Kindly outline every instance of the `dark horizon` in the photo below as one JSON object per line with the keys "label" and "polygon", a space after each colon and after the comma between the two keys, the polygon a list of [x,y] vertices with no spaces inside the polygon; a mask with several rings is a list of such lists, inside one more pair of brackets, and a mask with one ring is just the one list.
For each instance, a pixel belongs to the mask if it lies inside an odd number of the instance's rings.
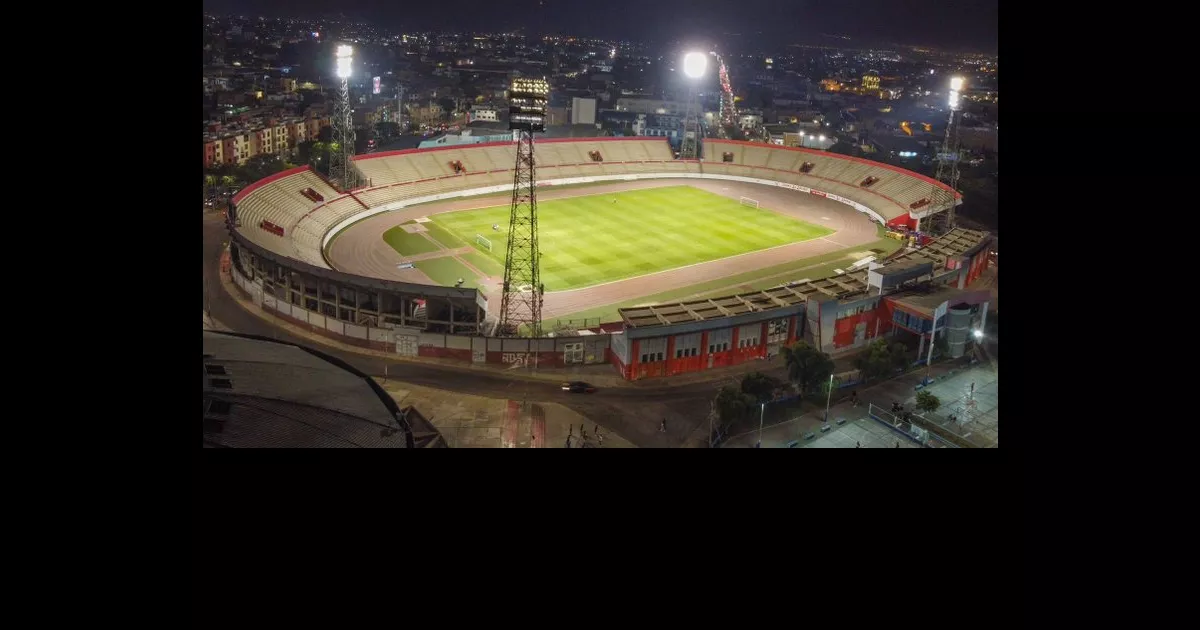
{"label": "dark horizon", "polygon": [[728,42],[732,39],[777,46],[789,44],[826,45],[839,48],[900,46],[926,46],[943,50],[995,54],[998,46],[998,0],[909,0],[903,4],[885,0],[844,0],[835,4],[810,0],[650,0],[611,0],[603,4],[571,0],[514,0],[508,3],[463,0],[447,5],[407,5],[348,0],[334,2],[311,0],[204,0],[204,11],[217,14],[306,19],[344,19],[356,22],[375,22],[382,28],[420,30],[501,32],[524,27],[526,34],[560,34],[615,39],[648,40],[696,39]]}

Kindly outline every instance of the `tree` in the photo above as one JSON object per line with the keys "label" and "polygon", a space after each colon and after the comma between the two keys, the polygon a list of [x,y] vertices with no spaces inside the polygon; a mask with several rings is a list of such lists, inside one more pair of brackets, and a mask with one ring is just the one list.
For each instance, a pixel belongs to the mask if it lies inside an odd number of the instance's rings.
{"label": "tree", "polygon": [[744,376],[741,382],[741,392],[752,397],[759,403],[768,402],[775,398],[775,392],[785,384],[777,378],[758,372],[754,372]]}
{"label": "tree", "polygon": [[915,405],[918,410],[928,413],[936,411],[940,406],[940,399],[935,395],[928,391],[919,391],[916,395],[916,401]]}
{"label": "tree", "polygon": [[297,160],[299,164],[311,164],[314,156],[313,149],[317,142],[314,141],[305,141],[297,144]]}
{"label": "tree", "polygon": [[798,385],[802,396],[828,379],[834,368],[834,363],[829,355],[818,350],[804,341],[797,341],[793,345],[784,347],[782,352],[789,379]]}
{"label": "tree", "polygon": [[875,339],[855,360],[855,367],[860,370],[863,379],[868,380],[889,375],[896,367],[892,353],[886,339]]}
{"label": "tree", "polygon": [[377,122],[374,128],[378,137],[382,139],[388,139],[398,137],[400,133],[399,123],[393,121]]}
{"label": "tree", "polygon": [[936,338],[933,344],[934,352],[934,356],[944,358],[948,356],[949,352],[948,341],[945,335],[941,335]]}
{"label": "tree", "polygon": [[719,390],[714,400],[713,406],[717,417],[717,427],[719,431],[725,431],[734,423],[746,417],[759,403],[751,396],[732,386],[726,385]]}
{"label": "tree", "polygon": [[238,167],[236,177],[243,185],[251,183],[292,167],[278,155],[270,154],[254,156]]}
{"label": "tree", "polygon": [[856,148],[852,145],[846,142],[839,140],[839,141],[830,146],[828,150],[831,153],[836,153],[851,156],[855,156],[857,152]]}
{"label": "tree", "polygon": [[897,370],[901,370],[907,367],[911,362],[907,346],[898,342],[891,345],[888,350],[889,358],[893,371]]}

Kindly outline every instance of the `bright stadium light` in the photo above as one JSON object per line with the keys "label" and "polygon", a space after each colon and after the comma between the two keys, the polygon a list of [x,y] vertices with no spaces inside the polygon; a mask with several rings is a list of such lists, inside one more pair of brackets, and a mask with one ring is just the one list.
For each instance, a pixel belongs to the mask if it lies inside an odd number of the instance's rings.
{"label": "bright stadium light", "polygon": [[961,90],[963,85],[963,78],[959,77],[952,77],[950,84],[950,89],[956,91]]}
{"label": "bright stadium light", "polygon": [[825,141],[825,137],[824,135],[820,135],[819,137],[819,141],[823,142]]}
{"label": "bright stadium light", "polygon": [[683,67],[685,75],[691,78],[698,78],[704,75],[707,65],[707,57],[702,53],[696,52],[692,52],[685,55]]}
{"label": "bright stadium light", "polygon": [[351,46],[347,45],[340,45],[336,50],[336,77],[345,79],[350,77],[352,73],[351,71],[353,51]]}

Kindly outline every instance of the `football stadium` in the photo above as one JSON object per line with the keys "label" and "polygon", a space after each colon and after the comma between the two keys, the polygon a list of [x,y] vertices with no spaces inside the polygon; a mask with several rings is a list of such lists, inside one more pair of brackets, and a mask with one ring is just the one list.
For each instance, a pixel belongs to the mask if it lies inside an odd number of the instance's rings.
{"label": "football stadium", "polygon": [[705,140],[700,160],[676,160],[665,138],[540,139],[537,144],[539,262],[544,290],[542,339],[493,337],[501,294],[516,151],[514,143],[500,142],[369,154],[356,157],[353,163],[367,185],[342,192],[307,167],[282,172],[244,188],[229,206],[231,273],[236,284],[256,303],[295,324],[348,343],[409,356],[450,358],[468,362],[537,362],[545,367],[610,362],[625,378],[636,379],[718,367],[773,355],[785,343],[804,338],[832,355],[859,348],[878,335],[909,334],[925,340],[946,335],[951,354],[962,352],[969,331],[986,317],[988,291],[970,286],[988,264],[989,233],[958,228],[934,238],[920,231],[922,221],[961,202],[961,196],[936,180],[889,165],[820,151],[727,140]]}

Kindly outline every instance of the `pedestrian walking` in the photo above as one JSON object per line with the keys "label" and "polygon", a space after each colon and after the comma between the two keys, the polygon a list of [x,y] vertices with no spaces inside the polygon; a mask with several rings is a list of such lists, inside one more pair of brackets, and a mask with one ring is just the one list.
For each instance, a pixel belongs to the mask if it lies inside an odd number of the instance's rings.
{"label": "pedestrian walking", "polygon": [[663,418],[660,423],[659,432],[666,432],[666,422],[665,418]]}
{"label": "pedestrian walking", "polygon": [[853,391],[851,397],[851,401],[852,407],[858,407],[857,391]]}
{"label": "pedestrian walking", "polygon": [[597,433],[596,435],[598,443],[602,446],[603,442],[603,438],[604,439],[602,434]]}
{"label": "pedestrian walking", "polygon": [[895,447],[896,448],[900,448],[900,443],[901,442],[897,441]]}
{"label": "pedestrian walking", "polygon": [[594,428],[594,434],[599,435],[599,428],[597,423]]}
{"label": "pedestrian walking", "polygon": [[854,448],[860,448],[861,446],[860,442],[856,441],[856,447]]}
{"label": "pedestrian walking", "polygon": [[971,382],[970,387],[970,391],[972,395],[975,388],[975,383],[973,382]]}

